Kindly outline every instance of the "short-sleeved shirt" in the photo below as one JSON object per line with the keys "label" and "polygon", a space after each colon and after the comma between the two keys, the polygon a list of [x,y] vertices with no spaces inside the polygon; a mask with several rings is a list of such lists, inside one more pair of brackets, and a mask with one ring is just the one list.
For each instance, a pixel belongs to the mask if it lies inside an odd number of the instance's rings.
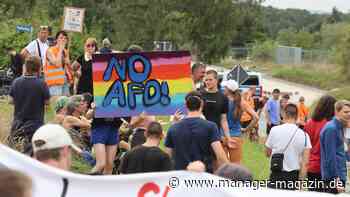
{"label": "short-sleeved shirt", "polygon": [[204,90],[201,93],[204,100],[204,104],[203,113],[206,119],[215,123],[220,130],[221,127],[221,116],[222,114],[226,114],[228,110],[228,101],[227,97],[220,92],[210,93]]}
{"label": "short-sleeved shirt", "polygon": [[93,94],[93,87],[92,68],[92,60],[86,61],[84,55],[81,55],[77,60],[77,61],[81,66],[81,75],[77,88],[77,92],[78,94],[89,93]]}
{"label": "short-sleeved shirt", "polygon": [[298,107],[298,116],[299,120],[304,121],[306,121],[306,117],[308,116],[309,112],[308,108],[304,105],[306,104],[303,104],[299,103],[297,107]]}
{"label": "short-sleeved shirt", "polygon": [[171,161],[169,155],[164,152],[158,147],[145,147],[147,146],[140,145],[127,152],[123,158],[123,159],[120,166],[120,172],[124,174],[136,173],[155,172],[168,171],[172,170],[172,166]]}
{"label": "short-sleeved shirt", "polygon": [[[47,41],[46,42],[42,42],[38,39],[36,39],[29,43],[25,48],[29,53],[29,54],[33,56],[38,56],[39,58],[41,54],[42,65],[45,65],[45,59],[47,50],[49,47],[49,45]],[[38,49],[38,44],[36,43],[39,43],[39,47]],[[40,48],[40,53],[39,51]]]}
{"label": "short-sleeved shirt", "polygon": [[320,134],[322,129],[328,121],[325,119],[321,121],[316,121],[312,119],[310,119],[305,125],[304,130],[309,134],[312,147],[310,154],[308,166],[308,172],[316,173],[320,173],[320,147]]}
{"label": "short-sleeved shirt", "polygon": [[240,119],[234,116],[234,112],[236,107],[236,103],[232,101],[229,101],[229,108],[227,114],[227,119],[228,123],[229,131],[231,137],[240,137],[241,135],[241,126]]}
{"label": "short-sleeved shirt", "polygon": [[176,123],[169,128],[165,141],[165,146],[173,150],[173,157],[175,160],[175,170],[182,170],[186,169],[187,165],[191,162],[199,160],[203,162],[206,166],[208,172],[212,172],[213,151],[211,147],[212,143],[220,140],[220,134],[215,123],[203,119],[198,117],[199,118],[186,118],[177,123]]}
{"label": "short-sleeved shirt", "polygon": [[[305,149],[311,149],[311,144],[310,139],[308,134],[302,130],[298,128],[297,124],[291,124],[287,123],[282,125],[276,126],[272,128],[265,145],[272,150],[272,154],[278,153],[282,153],[288,144],[291,139],[291,141],[284,153],[283,170],[288,172],[296,170],[300,170],[300,159]],[[295,136],[293,136],[295,132]]]}
{"label": "short-sleeved shirt", "polygon": [[14,103],[14,119],[23,121],[32,120],[44,121],[45,101],[50,99],[49,89],[44,81],[40,79],[35,76],[21,76],[13,81],[10,91],[10,95],[13,99]]}
{"label": "short-sleeved shirt", "polygon": [[266,109],[269,115],[270,120],[272,124],[276,125],[280,124],[280,104],[278,100],[270,99],[269,99],[266,105]]}

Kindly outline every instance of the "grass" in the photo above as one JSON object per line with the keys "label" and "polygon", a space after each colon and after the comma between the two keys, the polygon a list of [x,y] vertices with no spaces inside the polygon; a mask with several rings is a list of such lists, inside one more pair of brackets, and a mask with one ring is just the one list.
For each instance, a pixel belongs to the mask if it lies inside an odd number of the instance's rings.
{"label": "grass", "polygon": [[347,86],[342,88],[335,89],[329,92],[332,95],[338,99],[345,99],[350,101],[350,85]]}
{"label": "grass", "polygon": [[243,159],[242,164],[246,167],[252,172],[254,180],[264,180],[268,179],[269,175],[269,166],[270,168],[269,160],[270,159],[265,156],[265,146],[262,144],[258,144],[254,142],[250,142],[248,138],[244,138],[243,149]]}
{"label": "grass", "polygon": [[82,158],[74,154],[73,155],[72,160],[72,164],[71,169],[73,172],[85,174],[89,173],[91,171],[92,167],[85,162]]}
{"label": "grass", "polygon": [[1,142],[3,143],[5,142],[8,135],[9,135],[10,125],[12,121],[13,106],[8,104],[8,100],[6,99],[0,99],[0,137],[0,144]]}
{"label": "grass", "polygon": [[327,90],[330,90],[335,88],[341,86],[347,82],[348,82],[338,69],[336,69],[332,71],[328,71],[313,69],[306,69],[302,67],[301,68],[295,67],[297,68],[285,67],[277,67],[272,70],[271,73],[273,77],[279,78],[312,86]]}

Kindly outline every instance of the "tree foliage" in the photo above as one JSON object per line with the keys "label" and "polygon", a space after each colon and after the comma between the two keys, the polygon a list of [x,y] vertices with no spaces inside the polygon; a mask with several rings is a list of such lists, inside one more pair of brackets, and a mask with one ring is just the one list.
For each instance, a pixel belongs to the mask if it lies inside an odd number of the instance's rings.
{"label": "tree foliage", "polygon": [[[237,21],[234,16],[234,3],[230,0],[210,0],[206,1],[188,0],[83,0],[22,0],[14,1],[4,0],[4,4],[0,5],[0,10],[4,14],[3,18],[14,18],[24,20],[26,24],[32,24],[36,29],[39,25],[46,24],[53,26],[54,33],[61,28],[63,10],[64,6],[82,7],[86,9],[84,30],[84,34],[71,33],[72,47],[80,52],[80,48],[76,46],[78,40],[80,42],[89,35],[93,35],[101,40],[105,37],[109,37],[112,42],[115,49],[122,50],[131,44],[138,44],[142,46],[147,50],[153,50],[153,41],[170,41],[177,45],[179,49],[186,49],[190,50],[202,60],[208,62],[217,60],[225,56],[231,44],[233,36],[235,21]],[[19,50],[23,46],[15,47]],[[14,28],[16,24],[8,28]],[[26,45],[25,41],[20,45]],[[0,23],[8,23],[4,21]]]}
{"label": "tree foliage", "polygon": [[282,45],[289,46],[300,47],[305,49],[309,49],[314,48],[315,44],[314,40],[314,35],[309,32],[305,31],[300,31],[298,32],[292,29],[284,29],[286,30],[281,30],[278,34],[277,40],[281,46]]}

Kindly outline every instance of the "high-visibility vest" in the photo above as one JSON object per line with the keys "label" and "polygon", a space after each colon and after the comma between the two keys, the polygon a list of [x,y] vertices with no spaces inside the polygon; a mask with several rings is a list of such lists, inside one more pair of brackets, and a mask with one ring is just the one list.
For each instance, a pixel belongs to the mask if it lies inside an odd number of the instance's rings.
{"label": "high-visibility vest", "polygon": [[[66,75],[65,68],[61,65],[51,65],[46,56],[46,63],[44,67],[45,81],[47,84],[49,86],[64,85],[66,77]],[[49,48],[47,54],[50,53],[56,58],[58,57],[59,53],[59,48],[55,46]],[[67,52],[65,49],[65,54],[67,54]]]}

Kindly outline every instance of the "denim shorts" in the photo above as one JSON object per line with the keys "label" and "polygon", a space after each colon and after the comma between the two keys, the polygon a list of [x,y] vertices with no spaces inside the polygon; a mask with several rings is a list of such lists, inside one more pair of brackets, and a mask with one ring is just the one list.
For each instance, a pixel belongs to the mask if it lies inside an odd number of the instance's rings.
{"label": "denim shorts", "polygon": [[50,95],[53,96],[69,96],[69,92],[70,93],[68,84],[63,84],[65,85],[51,86],[49,87]]}
{"label": "denim shorts", "polygon": [[119,129],[115,127],[110,125],[104,125],[102,126],[97,126],[93,128],[92,127],[91,138],[91,143],[94,144],[116,145],[117,145],[119,141],[118,130]]}

